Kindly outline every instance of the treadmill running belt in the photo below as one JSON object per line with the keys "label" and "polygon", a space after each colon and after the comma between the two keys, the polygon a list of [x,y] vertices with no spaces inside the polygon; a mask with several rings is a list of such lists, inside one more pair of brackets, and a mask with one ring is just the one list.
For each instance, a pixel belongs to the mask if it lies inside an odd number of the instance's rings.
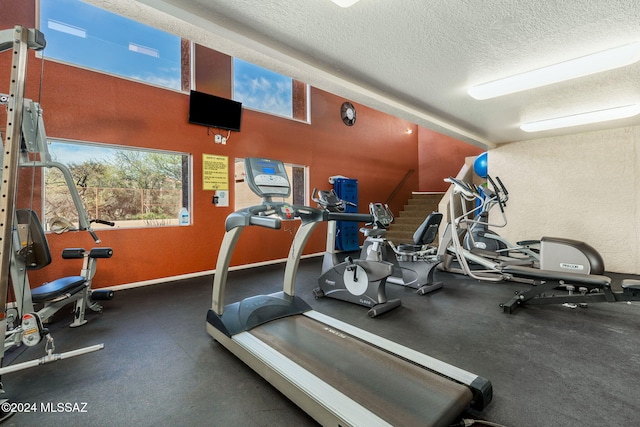
{"label": "treadmill running belt", "polygon": [[380,417],[397,426],[449,426],[463,411],[472,399],[472,392],[465,386],[454,382],[372,346],[327,325],[303,316],[293,316],[266,323],[249,331],[253,335]]}

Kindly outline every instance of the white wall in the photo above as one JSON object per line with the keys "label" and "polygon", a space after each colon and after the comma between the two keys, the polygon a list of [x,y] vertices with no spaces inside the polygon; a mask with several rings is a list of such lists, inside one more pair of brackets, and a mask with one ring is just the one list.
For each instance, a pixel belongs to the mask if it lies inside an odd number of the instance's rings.
{"label": "white wall", "polygon": [[508,226],[497,232],[512,241],[537,238],[545,236],[570,238],[587,242],[603,255],[606,271],[634,274],[640,274],[640,194],[638,194],[640,174],[640,126],[510,143],[491,150],[488,155],[490,176],[500,176],[509,191],[507,210]]}

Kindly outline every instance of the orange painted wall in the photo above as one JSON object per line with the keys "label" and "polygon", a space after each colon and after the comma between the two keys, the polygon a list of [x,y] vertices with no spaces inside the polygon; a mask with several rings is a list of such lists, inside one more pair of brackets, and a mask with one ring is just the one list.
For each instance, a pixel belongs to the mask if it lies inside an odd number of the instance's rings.
{"label": "orange painted wall", "polygon": [[463,164],[466,157],[475,156],[481,154],[484,150],[480,148],[420,126],[418,133],[419,161],[419,185],[420,191],[439,192],[443,192],[447,190],[449,186],[443,180],[450,176],[456,176]]}
{"label": "orange painted wall", "polygon": [[[193,157],[193,205],[191,226],[135,229],[112,229],[98,232],[104,245],[115,249],[111,260],[101,260],[94,282],[96,288],[149,280],[214,269],[226,217],[234,208],[215,207],[212,202],[213,191],[202,190],[202,154],[227,155],[231,164],[236,157],[265,156],[309,167],[310,188],[329,188],[327,177],[338,174],[358,179],[360,210],[365,211],[370,201],[385,201],[409,169],[417,169],[389,204],[397,214],[424,176],[419,159],[422,152],[420,134],[426,130],[408,122],[357,104],[357,123],[349,128],[342,123],[339,112],[344,99],[317,89],[311,89],[311,124],[302,123],[244,109],[241,133],[232,133],[227,145],[215,144],[206,127],[188,124],[188,94],[154,87],[46,60],[40,101],[43,108],[48,137],[189,152]],[[297,221],[278,231],[250,228],[243,232],[232,260],[234,266],[286,257]],[[45,269],[31,273],[32,284],[63,275],[78,274],[79,265],[73,261],[60,259],[59,254],[64,247],[92,247],[92,240],[86,231],[48,235],[55,262]],[[26,96],[35,99],[39,97],[41,61],[30,53]],[[0,53],[0,92],[7,93],[9,83],[10,53]],[[305,252],[315,253],[324,251],[326,227],[321,224],[314,233]],[[1,0],[5,27],[12,11],[20,21],[25,11],[11,8],[16,2]],[[203,87],[220,84],[207,73],[200,73]],[[455,153],[444,160],[459,167],[462,161]],[[431,145],[440,141],[441,136],[433,135],[427,140]],[[195,53],[212,59],[199,47]],[[31,190],[22,187],[18,193],[23,194]],[[3,112],[0,123],[7,122]],[[233,183],[232,171],[228,181]],[[234,197],[232,184],[230,200]]]}
{"label": "orange painted wall", "polygon": [[0,21],[0,29],[4,29],[13,28],[17,25],[21,25],[32,29],[35,25],[36,8],[35,1],[0,0]]}

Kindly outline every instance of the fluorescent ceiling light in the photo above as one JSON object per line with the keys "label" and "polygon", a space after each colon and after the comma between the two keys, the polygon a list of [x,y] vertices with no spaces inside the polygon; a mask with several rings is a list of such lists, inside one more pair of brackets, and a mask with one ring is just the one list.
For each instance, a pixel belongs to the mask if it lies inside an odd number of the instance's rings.
{"label": "fluorescent ceiling light", "polygon": [[360,0],[330,0],[339,6],[345,8],[349,7],[358,2]]}
{"label": "fluorescent ceiling light", "polygon": [[468,91],[469,95],[476,99],[483,100],[543,86],[609,70],[629,65],[640,60],[640,41],[630,44],[542,68],[472,87]]}
{"label": "fluorescent ceiling light", "polygon": [[573,115],[522,124],[520,127],[523,131],[532,132],[569,127],[613,120],[631,117],[640,114],[640,104],[634,104],[625,106],[602,110],[595,111]]}

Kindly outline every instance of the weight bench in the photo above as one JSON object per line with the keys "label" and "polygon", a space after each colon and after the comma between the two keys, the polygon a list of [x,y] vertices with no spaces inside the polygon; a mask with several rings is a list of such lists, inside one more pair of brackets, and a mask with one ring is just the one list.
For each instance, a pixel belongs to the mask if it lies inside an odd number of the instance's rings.
{"label": "weight bench", "polygon": [[[616,302],[640,300],[640,280],[626,279],[622,280],[622,292],[612,291],[611,286],[611,280],[608,276],[553,271],[513,265],[509,265],[501,269],[502,273],[518,277],[532,279],[535,285],[523,292],[517,291],[515,296],[508,302],[500,305],[505,313],[511,313],[519,306],[526,304],[532,305],[547,304],[560,304],[569,303],[584,304],[592,302]],[[560,286],[566,286],[567,292],[560,295],[554,294]]]}
{"label": "weight bench", "polygon": [[[51,317],[64,306],[75,301],[73,327],[81,326],[86,323],[85,314],[87,308],[97,312],[102,312],[102,307],[96,300],[108,300],[112,298],[114,293],[110,290],[91,290],[91,282],[97,267],[97,259],[110,258],[113,254],[113,249],[106,247],[92,249],[88,251],[82,248],[68,248],[63,250],[62,259],[83,259],[81,275],[62,277],[46,283],[30,290],[31,303],[40,306],[36,313],[44,322]],[[16,212],[21,247],[16,256],[16,263],[23,266],[25,270],[34,270],[43,268],[51,264],[52,260],[46,237],[37,214],[29,209],[21,209]],[[14,286],[26,281],[26,277],[21,278],[15,277]],[[15,295],[21,295],[29,290],[25,289]]]}

